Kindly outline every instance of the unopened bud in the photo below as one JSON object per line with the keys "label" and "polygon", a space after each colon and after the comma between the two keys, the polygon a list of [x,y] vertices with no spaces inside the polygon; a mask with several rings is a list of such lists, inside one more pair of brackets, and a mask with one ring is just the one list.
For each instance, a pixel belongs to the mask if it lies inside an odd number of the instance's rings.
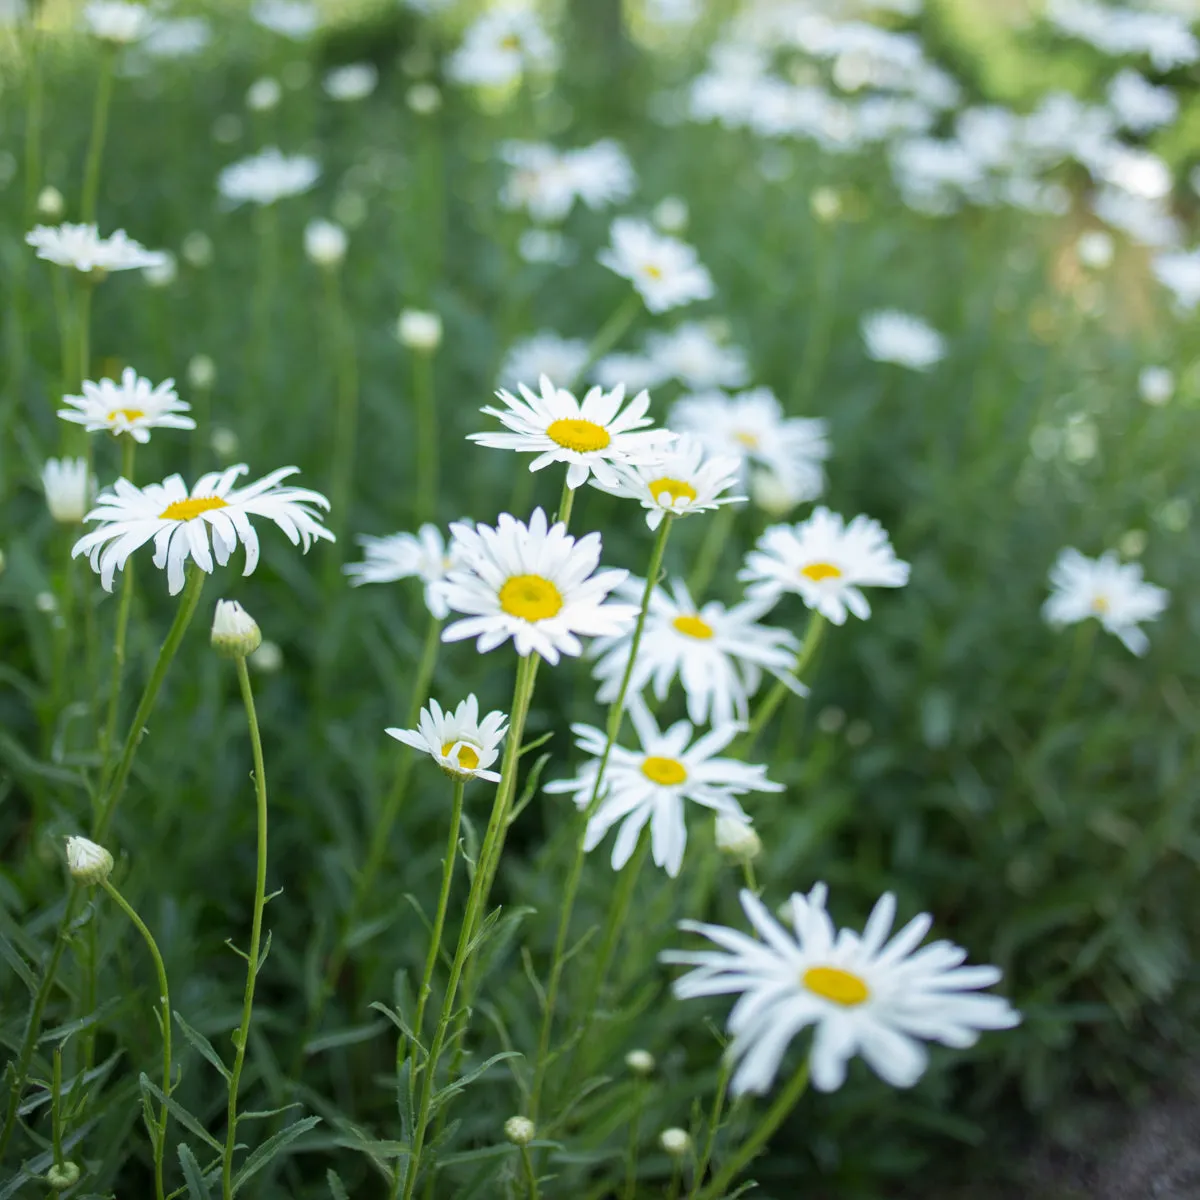
{"label": "unopened bud", "polygon": [[326,268],[332,268],[340,265],[345,256],[347,248],[347,235],[342,227],[332,222],[322,219],[314,219],[307,224],[304,233],[304,247],[306,256],[316,265]]}
{"label": "unopened bud", "polygon": [[504,1128],[505,1136],[509,1142],[522,1147],[527,1146],[533,1141],[536,1131],[535,1125],[529,1118],[517,1115],[509,1118],[505,1123]]}
{"label": "unopened bud", "polygon": [[271,77],[264,77],[255,81],[248,90],[246,97],[247,107],[254,111],[267,111],[276,107],[282,96],[282,89],[279,81]]}
{"label": "unopened bud", "polygon": [[66,856],[69,873],[77,881],[89,886],[98,884],[107,879],[114,865],[113,857],[107,849],[86,838],[69,835],[66,839]]}
{"label": "unopened bud", "polygon": [[715,841],[718,849],[731,858],[743,862],[751,861],[761,853],[762,845],[760,838],[749,822],[734,817],[722,815],[716,818],[715,827]]}
{"label": "unopened bud", "polygon": [[283,652],[277,643],[269,640],[264,640],[257,650],[249,658],[250,665],[262,673],[269,674],[277,672],[283,666]]}
{"label": "unopened bud", "polygon": [[47,1185],[58,1191],[66,1190],[78,1182],[81,1176],[80,1168],[73,1161],[67,1160],[60,1166],[56,1164],[51,1165],[44,1178]]}
{"label": "unopened bud", "polygon": [[624,1060],[626,1066],[633,1074],[643,1077],[649,1076],[655,1070],[656,1062],[654,1056],[648,1051],[644,1049],[633,1049],[627,1053]]}
{"label": "unopened bud", "polygon": [[663,1131],[660,1135],[659,1141],[662,1148],[668,1155],[674,1158],[683,1158],[691,1152],[693,1143],[689,1134],[681,1128],[673,1127]]}
{"label": "unopened bud", "polygon": [[64,199],[61,193],[57,188],[48,185],[39,192],[36,203],[38,214],[47,218],[56,219],[60,218],[65,208]]}
{"label": "unopened bud", "polygon": [[244,658],[256,650],[262,643],[261,630],[253,618],[235,601],[218,600],[215,611],[211,634],[211,644],[216,651],[226,657]]}
{"label": "unopened bud", "polygon": [[396,331],[399,341],[408,348],[420,351],[429,352],[436,350],[442,339],[442,319],[437,313],[412,309],[406,309],[401,313],[397,323]]}
{"label": "unopened bud", "polygon": [[442,104],[442,98],[440,90],[433,84],[425,82],[412,84],[406,94],[406,102],[411,111],[418,115],[427,116],[432,114],[440,109]]}
{"label": "unopened bud", "polygon": [[216,366],[213,359],[205,354],[197,354],[190,359],[187,365],[187,376],[189,384],[195,389],[206,390],[213,386],[216,376]]}
{"label": "unopened bud", "polygon": [[162,257],[152,264],[143,268],[142,275],[148,285],[157,288],[169,287],[175,280],[178,273],[177,261],[174,255],[168,252],[163,252]]}
{"label": "unopened bud", "polygon": [[680,234],[686,229],[689,218],[689,210],[687,204],[682,198],[675,196],[668,196],[659,202],[653,211],[653,219],[660,229],[669,234]]}

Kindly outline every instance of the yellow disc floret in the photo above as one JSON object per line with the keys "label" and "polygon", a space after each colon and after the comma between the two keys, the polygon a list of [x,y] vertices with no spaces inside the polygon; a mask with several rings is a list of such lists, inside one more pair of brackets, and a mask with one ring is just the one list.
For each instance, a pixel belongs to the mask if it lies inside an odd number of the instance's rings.
{"label": "yellow disc floret", "polygon": [[564,448],[578,452],[592,452],[606,449],[611,444],[611,436],[604,427],[592,421],[576,418],[562,418],[552,422],[546,429],[547,436]]}
{"label": "yellow disc floret", "polygon": [[188,521],[198,517],[205,512],[227,507],[227,503],[223,498],[215,496],[207,496],[182,499],[171,503],[159,514],[159,519],[168,520]]}
{"label": "yellow disc floret", "polygon": [[828,579],[836,579],[842,577],[843,573],[840,568],[830,562],[815,562],[802,567],[800,573],[805,577],[815,582],[821,582]]}
{"label": "yellow disc floret", "polygon": [[807,990],[825,999],[844,1007],[854,1007],[862,1004],[870,998],[870,990],[865,981],[855,974],[837,967],[816,966],[807,969],[802,975],[802,983]]}
{"label": "yellow disc floret", "polygon": [[685,614],[675,618],[672,623],[674,628],[683,635],[700,640],[708,640],[714,636],[714,630],[710,625],[698,616]]}
{"label": "yellow disc floret", "polygon": [[680,784],[686,781],[688,774],[686,769],[682,763],[675,759],[663,757],[649,756],[644,761],[641,768],[643,774],[654,783],[665,786],[672,786]]}
{"label": "yellow disc floret", "polygon": [[449,758],[456,745],[458,746],[457,762],[460,767],[467,771],[475,770],[479,765],[479,756],[475,748],[465,743],[452,741],[444,744],[441,751],[443,757]]}
{"label": "yellow disc floret", "polygon": [[553,618],[563,608],[563,597],[553,582],[539,575],[524,574],[509,577],[500,589],[498,596],[501,608],[507,614],[532,622]]}
{"label": "yellow disc floret", "polygon": [[648,486],[651,494],[656,503],[665,507],[674,507],[677,501],[683,499],[691,503],[697,499],[697,491],[691,484],[685,481],[667,477],[663,477],[650,482]]}

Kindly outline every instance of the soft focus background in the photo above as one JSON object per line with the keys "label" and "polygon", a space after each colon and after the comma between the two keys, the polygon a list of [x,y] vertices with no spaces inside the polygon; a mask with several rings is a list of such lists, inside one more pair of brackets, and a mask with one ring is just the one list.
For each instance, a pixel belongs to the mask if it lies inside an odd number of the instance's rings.
{"label": "soft focus background", "polygon": [[[302,559],[271,529],[254,576],[219,571],[164,691],[113,838],[124,889],[160,939],[178,1011],[216,1042],[237,1022],[244,966],[223,944],[247,924],[255,856],[248,744],[233,673],[207,649],[206,619],[217,596],[240,599],[278,649],[254,664],[272,794],[272,949],[261,982],[244,1107],[298,1103],[325,1120],[259,1181],[262,1196],[329,1197],[332,1168],[350,1196],[378,1195],[371,1143],[396,1137],[392,1029],[367,1006],[394,998],[396,972],[419,970],[439,874],[446,815],[445,783],[422,763],[316,1042],[305,1018],[401,749],[381,732],[403,720],[427,619],[417,584],[349,590],[339,566],[358,557],[352,538],[555,502],[559,478],[526,479],[525,459],[469,445],[510,348],[540,329],[590,341],[627,292],[595,262],[611,216],[578,207],[554,233],[552,261],[529,261],[528,216],[500,208],[502,140],[517,137],[570,147],[617,138],[639,176],[625,210],[648,216],[666,196],[686,203],[686,237],[716,278],[716,297],[686,315],[715,323],[792,415],[826,417],[834,444],[827,504],[882,521],[913,579],[826,641],[810,702],[791,702],[761,744],[771,775],[789,788],[757,821],[767,848],[757,875],[772,902],[827,879],[841,920],[859,921],[883,889],[1004,974],[1025,1024],[935,1065],[912,1095],[898,1095],[861,1070],[833,1097],[809,1096],[756,1174],[764,1196],[935,1196],[972,1180],[1032,1193],[1026,1163],[1046,1145],[1086,1149],[1105,1113],[1139,1105],[1197,1049],[1199,547],[1195,533],[1200,373],[1194,315],[1155,279],[1156,256],[1189,245],[1197,200],[1188,175],[1200,158],[1199,64],[1095,45],[1057,26],[1033,0],[748,4],[580,0],[539,5],[559,47],[559,67],[503,89],[471,89],[445,80],[444,64],[481,4],[328,3],[312,36],[296,41],[255,24],[245,6],[178,3],[170,14],[203,16],[212,40],[186,58],[119,50],[98,219],[176,257],[172,279],[115,276],[95,293],[90,375],[173,376],[200,424],[191,436],[159,431],[138,456],[141,481],[245,460],[254,476],[294,462],[305,484],[327,491],[340,366],[352,344],[361,401],[350,504],[331,520],[343,540]],[[64,555],[75,533],[52,525],[39,490],[40,464],[59,447],[60,353],[49,270],[22,242],[36,220],[75,219],[100,54],[70,3],[40,4],[41,155],[26,145],[31,36],[18,13],[0,33],[0,310],[0,854],[0,1042],[18,1044],[28,995],[16,967],[45,953],[62,905],[61,839],[86,813],[84,724],[96,663],[73,661],[72,702],[57,710],[47,692]],[[124,924],[105,920],[100,1059],[120,1050],[89,1098],[85,1154],[95,1195],[149,1194],[136,1078],[159,1054],[146,958]],[[497,888],[514,921],[481,989],[494,1046],[535,1042],[534,1000],[517,945],[545,960],[571,825],[562,802],[538,795],[515,828]],[[1040,620],[1048,568],[1063,545],[1138,561],[1172,599],[1143,660],[1103,634],[1074,678],[1075,637]],[[649,966],[620,993],[631,1025],[598,1027],[611,1076],[634,1045],[660,1059],[641,1127],[685,1124],[717,1066],[705,1008],[670,1000],[667,971]],[[714,121],[693,106],[713,43],[757,38],[773,78],[827,89],[852,111],[877,98],[882,132],[753,128],[766,109]],[[435,497],[416,490],[413,356],[395,337],[402,307],[436,310],[446,330],[434,364],[442,480]],[[261,212],[218,203],[220,169],[270,144],[317,157],[316,188]],[[553,1195],[605,1195],[604,1158],[631,1100],[621,1081],[582,1100]],[[598,719],[586,664],[568,662],[540,679],[528,736],[551,733],[546,779],[570,770],[569,721]],[[626,954],[633,965],[664,946],[713,850],[698,831],[679,885],[644,874]],[[880,307],[916,312],[947,338],[947,358],[927,374],[868,358],[859,321]],[[783,37],[787,9],[871,22],[921,49],[892,72],[889,42],[830,58]],[[432,694],[507,705],[512,658],[458,645],[441,654]],[[606,563],[643,571],[650,542],[639,514],[585,488],[573,526],[604,531]],[[516,1109],[511,1078],[497,1068],[457,1103],[459,1149],[496,1146],[497,1121]],[[172,612],[161,574],[140,569],[130,648],[131,679],[142,679]],[[1157,128],[1123,128],[1109,86],[1127,68],[1174,95],[1179,114]],[[345,226],[350,246],[338,279],[349,325],[334,323],[326,273],[304,258],[302,231],[318,215]],[[225,1092],[183,1039],[182,1107],[219,1128]],[[735,600],[738,559],[774,515],[753,504],[740,511],[711,592]],[[331,68],[363,61],[379,69],[371,95],[339,102],[321,87]],[[486,1155],[446,1167],[439,1195],[490,1195]],[[584,919],[600,920],[613,879],[599,858],[584,879]],[[703,536],[699,518],[672,538],[667,565],[686,574]],[[737,871],[725,864],[711,916],[736,924]],[[115,602],[92,586],[90,620],[109,630]],[[660,1195],[668,1167],[646,1150],[646,1195]],[[31,1147],[0,1167],[0,1196],[41,1194],[5,1182]],[[277,102],[255,108],[246,99],[264,77],[278,82]],[[641,314],[620,349],[673,321]],[[1167,398],[1138,382],[1147,366],[1171,372]],[[436,112],[413,111],[414,84],[439,88]],[[62,193],[62,218],[37,210],[45,186]],[[99,445],[100,482],[116,476],[116,449]],[[660,421],[680,390],[671,383],[653,392]],[[1186,3],[1134,6],[1192,20]],[[1106,156],[1088,137],[1109,111]],[[742,10],[759,9],[762,27],[731,24]],[[468,792],[468,816],[484,820],[484,799]],[[803,628],[799,604],[772,619]],[[53,820],[30,826],[35,799]]]}

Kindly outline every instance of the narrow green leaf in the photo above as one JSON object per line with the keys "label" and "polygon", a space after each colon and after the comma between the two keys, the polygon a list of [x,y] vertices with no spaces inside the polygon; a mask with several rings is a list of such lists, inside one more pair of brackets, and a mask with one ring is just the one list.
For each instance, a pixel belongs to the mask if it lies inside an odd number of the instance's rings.
{"label": "narrow green leaf", "polygon": [[14,972],[25,984],[31,995],[36,994],[38,987],[37,979],[17,950],[6,936],[0,933],[0,956],[7,962]]}
{"label": "narrow green leaf", "polygon": [[93,1027],[122,1003],[121,997],[114,997],[99,1006],[89,1014],[44,1032],[38,1040],[39,1046],[51,1042],[62,1042],[74,1034]]}
{"label": "narrow green leaf", "polygon": [[498,1063],[521,1056],[518,1051],[505,1051],[490,1057],[473,1070],[459,1077],[435,1093],[431,1105],[431,1113],[436,1111],[455,1095],[464,1090]]}
{"label": "narrow green leaf", "polygon": [[377,1021],[366,1024],[333,1031],[313,1038],[304,1044],[303,1051],[305,1055],[314,1055],[330,1049],[352,1045],[372,1040],[386,1027],[386,1022]]}
{"label": "narrow green leaf", "polygon": [[232,1078],[230,1070],[224,1064],[220,1056],[212,1045],[208,1038],[188,1024],[178,1011],[174,1010],[174,1018],[184,1036],[201,1055],[220,1073],[227,1082]]}
{"label": "narrow green leaf", "polygon": [[297,1139],[320,1123],[322,1118],[318,1116],[309,1116],[280,1131],[252,1152],[232,1181],[232,1191],[235,1195],[246,1182]]}
{"label": "narrow green leaf", "polygon": [[183,1126],[220,1154],[224,1152],[224,1146],[207,1131],[199,1120],[174,1100],[165,1097],[160,1089],[143,1073],[139,1077],[139,1083],[144,1096],[148,1093],[161,1103],[165,1100],[169,1111]]}
{"label": "narrow green leaf", "polygon": [[339,1177],[332,1168],[327,1170],[326,1178],[333,1200],[350,1200],[346,1189]]}
{"label": "narrow green leaf", "polygon": [[177,1153],[186,1184],[190,1200],[211,1200],[211,1193],[198,1162],[190,1148],[182,1142],[177,1145]]}

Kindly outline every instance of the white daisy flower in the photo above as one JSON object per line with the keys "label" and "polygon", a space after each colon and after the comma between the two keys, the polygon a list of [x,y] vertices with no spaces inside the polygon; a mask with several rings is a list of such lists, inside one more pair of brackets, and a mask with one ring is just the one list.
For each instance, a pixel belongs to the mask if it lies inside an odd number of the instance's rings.
{"label": "white daisy flower", "polygon": [[344,565],[343,570],[354,586],[370,583],[385,583],[413,577],[419,578],[425,585],[425,602],[431,614],[439,620],[444,620],[450,611],[441,592],[441,587],[455,561],[453,543],[448,549],[440,529],[432,524],[423,524],[416,535],[405,532],[382,537],[366,535],[357,538],[364,551],[364,562]]}
{"label": "white daisy flower", "polygon": [[1174,395],[1175,387],[1175,376],[1170,369],[1160,366],[1148,366],[1141,369],[1138,376],[1138,393],[1144,403],[1154,406],[1164,406]]}
{"label": "white daisy flower", "polygon": [[576,197],[576,182],[568,156],[549,144],[509,140],[499,147],[499,158],[512,169],[501,190],[500,201],[505,210],[526,210],[535,221],[553,223],[563,220],[573,207]]}
{"label": "white daisy flower", "polygon": [[188,17],[172,18],[156,17],[140,45],[140,51],[160,59],[175,59],[189,57],[202,52],[212,41],[211,27],[207,21],[199,17]]}
{"label": "white daisy flower", "polygon": [[327,268],[337,267],[344,260],[348,245],[348,235],[343,227],[333,222],[316,217],[305,226],[303,238],[305,253],[309,260],[316,265]]}
{"label": "white daisy flower", "polygon": [[[674,679],[679,678],[686,695],[688,716],[695,724],[745,722],[749,715],[749,699],[758,691],[764,671],[786,682],[800,696],[807,691],[792,675],[800,643],[789,631],[758,624],[768,605],[749,601],[729,608],[715,600],[697,608],[683,581],[675,580],[668,588],[656,587],[651,596],[644,629],[629,686],[630,693],[640,695],[649,685],[659,703],[665,702]],[[596,699],[605,705],[616,700],[628,661],[631,639],[629,635],[599,640],[592,649],[598,661],[592,675],[601,683]],[[634,582],[622,589],[624,594],[633,594]],[[639,596],[645,584],[635,583]]]}
{"label": "white daisy flower", "polygon": [[666,515],[681,516],[713,510],[724,504],[744,502],[746,496],[722,494],[738,485],[741,463],[735,457],[705,457],[705,449],[701,443],[684,434],[659,448],[652,460],[632,466],[615,465],[619,480],[616,486],[606,486],[597,477],[592,484],[613,494],[637,500],[647,512],[647,524],[651,530],[656,530]]}
{"label": "white daisy flower", "polygon": [[607,393],[598,386],[591,388],[580,402],[571,392],[542,375],[539,395],[523,384],[519,386],[522,399],[501,388],[496,394],[507,408],[484,407],[481,411],[500,420],[510,432],[482,432],[468,435],[468,439],[487,447],[537,453],[529,467],[534,472],[558,461],[567,464],[567,484],[572,490],[581,486],[592,474],[603,483],[617,487],[619,479],[613,464],[643,462],[673,436],[666,430],[644,429],[653,422],[646,414],[651,400],[643,390],[622,410],[625,391],[621,385]]}
{"label": "white daisy flower", "polygon": [[259,559],[259,541],[250,517],[263,517],[275,523],[293,543],[307,552],[314,539],[335,540],[333,534],[321,525],[317,508],[329,509],[328,499],[313,490],[280,485],[283,479],[299,471],[294,467],[280,468],[247,487],[235,488],[233,483],[249,469],[242,463],[201,477],[189,492],[181,476],[172,475],[162,482],[139,488],[123,478],[97,498],[96,506],[84,520],[101,522],[97,528],[81,537],[72,550],[72,558],[86,553],[106,592],[112,590],[114,571],[122,569],[131,553],[153,539],[155,567],[166,568],[170,595],[178,594],[185,584],[184,566],[190,557],[203,572],[212,573],[214,555],[218,565],[225,565],[239,542],[245,547],[245,576],[253,573]]}
{"label": "white daisy flower", "polygon": [[506,354],[500,373],[500,384],[507,388],[515,388],[522,384],[531,384],[544,376],[560,387],[571,387],[587,365],[589,354],[588,344],[583,339],[565,338],[550,330],[544,330],[514,344]]}
{"label": "white daisy flower", "polygon": [[99,39],[118,45],[128,44],[138,40],[150,28],[151,14],[145,6],[120,0],[92,0],[83,10],[83,22],[89,32]]}
{"label": "white daisy flower", "polygon": [[1153,273],[1160,283],[1172,293],[1179,306],[1189,312],[1195,309],[1200,302],[1200,247],[1192,250],[1173,250],[1162,252],[1154,257],[1151,264]]}
{"label": "white daisy flower", "polygon": [[620,216],[613,221],[610,232],[611,245],[601,250],[597,257],[600,264],[632,282],[650,312],[659,313],[697,301],[711,298],[715,290],[710,273],[700,262],[693,247],[677,239],[660,233],[646,220]]}
{"label": "white daisy flower", "polygon": [[517,1],[486,10],[467,30],[463,42],[447,61],[447,75],[455,81],[468,86],[503,87],[518,81],[526,71],[549,72],[557,66],[557,49],[531,5]]}
{"label": "white daisy flower", "polygon": [[1098,559],[1089,559],[1072,547],[1061,551],[1050,573],[1051,594],[1043,606],[1043,618],[1056,628],[1095,617],[1107,632],[1115,634],[1134,655],[1144,655],[1149,647],[1149,639],[1140,627],[1141,623],[1158,619],[1168,606],[1169,594],[1165,589],[1145,582],[1141,565],[1136,563],[1122,564],[1115,553],[1107,552]]}
{"label": "white daisy flower", "polygon": [[251,8],[251,18],[257,24],[281,36],[297,41],[308,40],[320,25],[320,15],[316,6],[306,0],[258,0]]}
{"label": "white daisy flower", "polygon": [[733,1094],[766,1093],[776,1078],[791,1039],[808,1026],[816,1027],[809,1059],[813,1086],[828,1093],[844,1083],[848,1061],[858,1053],[885,1082],[903,1089],[914,1085],[927,1068],[926,1040],[961,1049],[975,1044],[981,1031],[1014,1028],[1021,1017],[1003,997],[978,992],[1000,981],[1002,972],[994,966],[964,966],[966,951],[944,939],[917,949],[933,922],[929,914],[918,915],[888,940],[895,919],[896,901],[889,892],[877,901],[862,933],[836,929],[825,908],[827,886],[818,883],[807,896],[795,893],[789,898],[791,929],[783,927],[748,889],[740,893],[741,904],[758,937],[726,927],[683,920],[679,928],[706,936],[719,950],[663,952],[661,961],[695,967],[672,985],[677,998],[741,994],[726,1022],[732,1041],[727,1052],[738,1065],[730,1083]]}
{"label": "white daisy flower", "polygon": [[286,156],[276,147],[270,147],[258,153],[224,168],[218,176],[218,190],[223,199],[232,206],[248,202],[264,205],[274,203],[280,199],[304,193],[314,186],[320,174],[320,166],[313,157],[302,155]]}
{"label": "white daisy flower", "polygon": [[36,249],[37,257],[85,273],[122,271],[163,265],[167,256],[162,252],[150,251],[126,235],[124,230],[117,230],[107,238],[100,238],[97,225],[64,223],[55,227],[39,225],[26,234],[25,242]]}
{"label": "white daisy flower", "polygon": [[629,390],[638,391],[655,387],[667,381],[670,377],[658,363],[644,354],[614,352],[597,361],[589,373],[591,378],[601,386],[611,388],[622,384]]}
{"label": "white daisy flower", "polygon": [[50,458],[45,462],[41,475],[41,480],[48,510],[55,521],[64,524],[77,524],[81,522],[88,509],[96,481],[89,471],[87,459],[83,458]]}
{"label": "white daisy flower", "polygon": [[[735,797],[750,792],[780,792],[783,786],[766,779],[766,768],[716,756],[744,727],[731,723],[719,725],[690,745],[694,726],[684,720],[661,732],[645,705],[634,703],[628,709],[642,748],[637,751],[613,745],[603,780],[603,800],[589,822],[585,837],[585,851],[593,850],[616,823],[621,822],[611,855],[612,868],[619,871],[630,859],[647,822],[651,827],[651,849],[654,862],[673,878],[680,872],[687,839],[684,800],[699,804],[723,815],[750,820]],[[572,794],[578,809],[587,810],[607,741],[606,732],[583,723],[572,726],[579,748],[592,757],[574,779],[551,782],[543,789],[549,794]]]}
{"label": "white daisy flower", "polygon": [[633,194],[637,183],[636,175],[626,153],[614,139],[604,138],[590,145],[568,151],[565,156],[576,196],[589,208],[595,211],[624,201]]}
{"label": "white daisy flower", "polygon": [[664,379],[677,379],[690,389],[742,387],[749,381],[749,367],[744,352],[737,347],[722,344],[705,323],[692,321],[682,323],[669,332],[651,332],[646,339],[646,354],[664,373]]}
{"label": "white daisy flower", "polygon": [[896,310],[880,310],[866,315],[862,320],[861,331],[867,354],[875,361],[892,363],[923,372],[930,370],[946,356],[946,343],[942,335],[917,316]]}
{"label": "white daisy flower", "polygon": [[373,92],[377,86],[379,77],[378,70],[374,64],[368,62],[347,64],[331,71],[323,79],[323,89],[330,98],[338,101],[347,102],[365,98]]}
{"label": "white daisy flower", "polygon": [[114,435],[127,434],[140,444],[148,443],[153,428],[196,429],[195,421],[187,415],[191,406],[180,400],[174,389],[174,380],[169,378],[156,386],[126,366],[119,384],[108,378],[95,382],[86,379],[82,384],[83,396],[67,395],[62,398],[69,407],[58,410],[58,416],[67,422],[82,425],[87,432],[106,431]]}
{"label": "white daisy flower", "polygon": [[600,534],[592,533],[578,539],[569,536],[563,523],[549,526],[543,510],[535,509],[528,526],[503,512],[496,527],[458,523],[451,526],[453,565],[439,591],[449,608],[466,616],[443,631],[443,642],[477,638],[477,650],[484,654],[511,638],[519,655],[538,654],[551,664],[557,663],[561,654],[577,656],[583,651],[579,637],[617,636],[630,627],[639,612],[636,605],[607,602],[608,594],[628,577],[626,570],[597,570],[601,548]]}
{"label": "white daisy flower", "polygon": [[447,774],[462,780],[479,778],[493,782],[500,782],[500,774],[488,769],[496,760],[507,729],[507,716],[499,711],[492,711],[480,722],[478,700],[472,693],[453,710],[444,712],[435,699],[421,711],[417,730],[388,728],[384,731],[390,736],[415,749],[429,754]]}
{"label": "white daisy flower", "polygon": [[672,429],[695,436],[714,455],[732,455],[742,460],[742,485],[747,483],[755,466],[767,469],[796,504],[816,499],[825,488],[824,461],[831,455],[825,420],[809,418],[785,418],[779,402],[770,388],[759,387],[731,397],[718,390],[684,397],[672,407],[668,423]]}
{"label": "white daisy flower", "polygon": [[837,625],[845,623],[847,610],[863,620],[870,616],[870,608],[860,586],[903,587],[909,580],[910,564],[897,559],[884,529],[877,521],[860,514],[847,525],[842,517],[821,506],[805,521],[794,526],[780,525],[768,528],[758,540],[737,578],[748,583],[747,593],[752,599],[775,600],[784,592],[796,592],[807,605]]}

